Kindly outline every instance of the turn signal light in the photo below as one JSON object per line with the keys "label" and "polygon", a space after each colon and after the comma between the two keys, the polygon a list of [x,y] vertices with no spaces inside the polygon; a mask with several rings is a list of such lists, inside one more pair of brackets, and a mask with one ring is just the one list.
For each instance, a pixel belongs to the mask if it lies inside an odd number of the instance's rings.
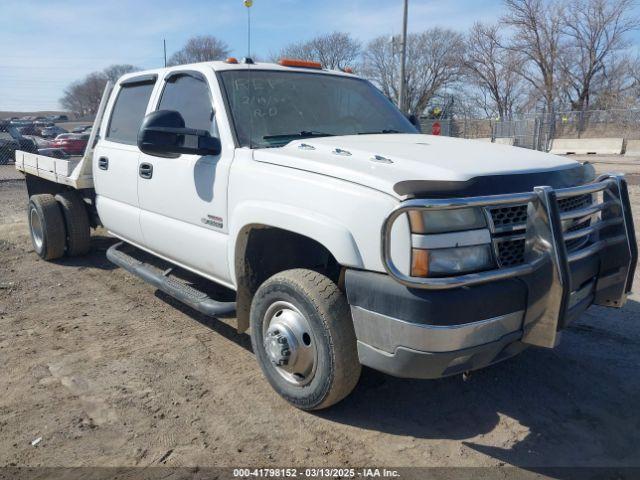
{"label": "turn signal light", "polygon": [[421,249],[412,249],[411,262],[411,276],[416,277],[427,277],[429,273],[429,251]]}
{"label": "turn signal light", "polygon": [[318,62],[302,60],[294,59],[290,59],[284,58],[278,62],[280,66],[294,67],[305,68],[322,69],[322,65]]}
{"label": "turn signal light", "polygon": [[408,213],[412,233],[425,233],[424,217],[421,211],[415,210],[410,210]]}

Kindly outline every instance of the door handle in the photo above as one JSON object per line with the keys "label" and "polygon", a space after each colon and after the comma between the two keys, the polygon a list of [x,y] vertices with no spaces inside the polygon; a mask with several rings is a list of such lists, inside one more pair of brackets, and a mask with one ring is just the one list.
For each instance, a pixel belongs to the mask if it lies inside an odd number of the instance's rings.
{"label": "door handle", "polygon": [[141,178],[147,179],[151,179],[153,175],[153,167],[151,164],[147,163],[141,163],[139,167],[139,174]]}
{"label": "door handle", "polygon": [[108,170],[109,162],[108,158],[106,157],[100,157],[98,161],[98,163],[99,169],[104,170]]}

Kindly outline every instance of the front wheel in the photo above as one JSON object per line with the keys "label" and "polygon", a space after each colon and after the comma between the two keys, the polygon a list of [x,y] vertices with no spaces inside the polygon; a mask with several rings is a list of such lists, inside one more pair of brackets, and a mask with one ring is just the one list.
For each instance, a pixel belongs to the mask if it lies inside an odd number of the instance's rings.
{"label": "front wheel", "polygon": [[298,408],[305,410],[316,410],[326,408],[340,401],[352,391],[359,379],[361,368],[357,354],[356,338],[346,299],[335,283],[327,277],[317,272],[304,269],[295,269],[279,273],[265,281],[255,294],[251,309],[251,331],[252,345],[258,361],[268,381],[278,394]]}

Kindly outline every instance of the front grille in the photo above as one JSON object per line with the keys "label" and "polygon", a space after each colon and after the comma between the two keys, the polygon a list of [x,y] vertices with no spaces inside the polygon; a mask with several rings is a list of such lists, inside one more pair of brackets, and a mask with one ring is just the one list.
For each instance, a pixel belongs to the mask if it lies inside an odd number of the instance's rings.
{"label": "front grille", "polygon": [[573,211],[581,208],[585,208],[592,204],[593,200],[592,195],[587,194],[578,196],[565,198],[558,200],[558,205],[561,212]]}
{"label": "front grille", "polygon": [[[565,241],[566,248],[568,252],[574,251],[582,247],[588,242],[589,238],[587,235],[583,237]],[[574,225],[568,228],[565,232],[571,232],[579,230],[587,227],[591,225],[591,219],[587,219],[587,220]]]}
{"label": "front grille", "polygon": [[506,240],[498,243],[498,254],[501,267],[508,267],[521,264],[525,261],[524,255],[525,251],[525,239],[520,239],[518,240]]}
{"label": "front grille", "polygon": [[497,207],[491,209],[491,215],[495,229],[500,230],[509,229],[521,225],[526,224],[527,218],[527,205],[515,205],[517,206]]}
{"label": "front grille", "polygon": [[[494,233],[499,234],[496,238],[498,260],[501,267],[509,267],[524,264],[525,241],[523,236],[526,229],[527,213],[527,205],[516,205],[505,207],[494,207],[489,209],[493,224]],[[567,212],[585,208],[592,204],[593,198],[591,194],[587,194],[574,197],[570,197],[558,200],[558,207],[561,212]],[[589,240],[589,236],[566,241],[565,243],[568,253],[582,248]],[[588,219],[566,228],[566,232],[579,230],[588,227],[592,221]],[[507,232],[517,230],[517,238],[512,238],[508,235],[500,237],[501,233]]]}
{"label": "front grille", "polygon": [[[527,217],[527,205],[514,205],[516,206],[496,207],[490,209],[491,217],[496,231],[502,231],[520,228],[525,228]],[[589,206],[593,200],[591,195],[587,194],[558,200],[558,206],[561,212],[565,212],[575,210]]]}

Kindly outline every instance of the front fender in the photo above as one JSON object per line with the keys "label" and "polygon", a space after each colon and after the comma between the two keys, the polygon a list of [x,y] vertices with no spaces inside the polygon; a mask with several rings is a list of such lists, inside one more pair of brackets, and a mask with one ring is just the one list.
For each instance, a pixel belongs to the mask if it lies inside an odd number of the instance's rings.
{"label": "front fender", "polygon": [[236,247],[239,237],[246,227],[253,225],[258,225],[278,228],[302,235],[317,241],[331,253],[340,265],[356,268],[364,269],[364,264],[353,236],[347,227],[334,219],[312,211],[297,207],[274,202],[256,201],[246,201],[238,205],[234,210],[231,216],[232,220],[229,231],[229,242],[228,257],[232,282],[237,285],[235,262]]}

